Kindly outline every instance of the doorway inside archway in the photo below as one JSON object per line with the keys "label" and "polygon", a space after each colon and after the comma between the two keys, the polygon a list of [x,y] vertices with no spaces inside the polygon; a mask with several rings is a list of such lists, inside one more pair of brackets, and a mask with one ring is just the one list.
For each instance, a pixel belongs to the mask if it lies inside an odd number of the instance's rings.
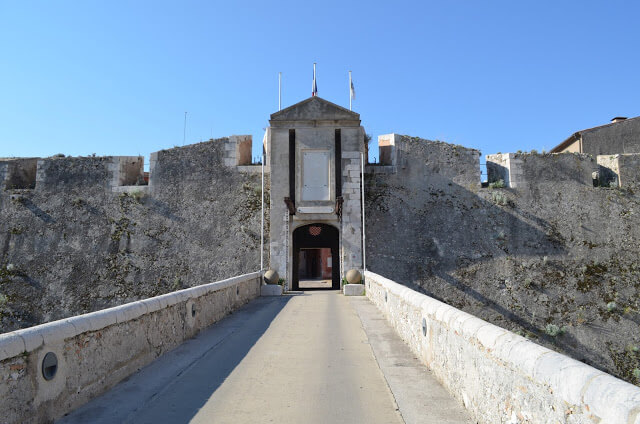
{"label": "doorway inside archway", "polygon": [[295,229],[293,235],[293,259],[292,264],[293,270],[292,290],[320,290],[325,289],[336,290],[340,288],[339,251],[339,233],[335,227],[325,224],[310,224]]}

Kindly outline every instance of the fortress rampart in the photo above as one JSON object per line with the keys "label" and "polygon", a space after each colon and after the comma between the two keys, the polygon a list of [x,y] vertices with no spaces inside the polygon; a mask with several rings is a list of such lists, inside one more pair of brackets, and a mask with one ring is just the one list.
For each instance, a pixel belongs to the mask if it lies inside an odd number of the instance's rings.
{"label": "fortress rampart", "polygon": [[[194,145],[159,151],[150,154],[150,173],[144,173],[144,160],[143,156],[66,157],[59,155],[48,158],[0,158],[0,185],[4,191],[22,190],[61,191],[84,187],[92,187],[109,188],[113,191],[120,192],[135,191],[134,187],[145,192],[149,191],[146,186],[154,186],[161,191],[165,188],[156,173],[156,167],[181,166],[179,174],[182,181],[189,180],[191,175],[197,174],[210,167],[206,160],[220,167],[224,166],[245,173],[256,173],[260,171],[260,166],[252,166],[251,150],[252,146],[252,135],[241,135],[205,142],[224,146],[213,156],[210,150],[200,163],[201,169],[195,168],[193,162],[185,163],[180,156],[188,156]],[[170,154],[167,152],[184,152]]]}
{"label": "fortress rampart", "polygon": [[[582,154],[527,154],[517,153],[489,155],[487,161],[490,184],[502,179],[505,184],[480,185],[479,152],[450,144],[397,135],[380,136],[389,150],[387,159],[381,151],[381,165],[368,165],[365,179],[367,262],[369,270],[406,285],[459,309],[636,384],[640,384],[640,337],[637,331],[640,320],[640,236],[639,197],[629,178],[621,177],[622,185],[594,184],[594,176],[605,175],[595,158]],[[626,170],[631,175],[638,175],[640,168],[631,160],[635,155],[617,155],[618,161],[630,158]]]}
{"label": "fortress rampart", "polygon": [[[640,368],[640,337],[636,332],[640,319],[640,247],[638,196],[633,189],[638,173],[637,154],[593,157],[579,154],[501,154],[488,156],[489,181],[505,180],[505,187],[481,187],[479,151],[441,142],[393,134],[381,136],[381,164],[367,164],[365,177],[366,247],[368,268],[460,309],[634,383],[640,383],[636,370]],[[0,179],[5,183],[0,193],[0,292],[6,299],[0,307],[2,328],[8,331],[166,293],[259,268],[260,222],[260,167],[250,165],[250,136],[236,136],[152,153],[147,186],[139,157],[32,158],[0,161]],[[359,207],[358,158],[349,155],[345,175],[352,179],[344,194],[353,196],[351,208]],[[266,207],[270,207],[269,169],[267,165]],[[603,169],[611,170],[617,183],[608,184]],[[269,235],[268,209],[264,234]]]}
{"label": "fortress rampart", "polygon": [[154,296],[210,281],[257,270],[260,262],[260,166],[236,166],[237,151],[246,148],[248,136],[234,136],[152,153],[148,185],[145,180],[142,157],[61,157],[0,160],[0,320],[2,330],[8,331]]}
{"label": "fortress rampart", "polygon": [[[18,330],[1,336],[0,351],[8,394],[18,405],[32,398],[27,414],[40,422],[57,417],[127,375],[131,370],[195,333],[193,321],[202,306],[203,326],[258,294],[258,273],[213,287],[200,284],[256,271],[261,258],[284,279],[284,289],[339,289],[347,270],[364,268],[366,254],[367,295],[382,309],[404,339],[442,381],[483,422],[529,420],[589,421],[637,421],[637,389],[606,374],[640,385],[640,192],[640,155],[626,150],[611,155],[514,153],[487,155],[488,183],[481,182],[480,151],[461,146],[391,133],[378,137],[381,163],[364,165],[368,139],[359,114],[315,96],[272,114],[263,140],[266,166],[251,164],[252,136],[234,136],[151,153],[148,173],[140,156],[0,159],[0,324],[3,330]],[[573,134],[559,148],[582,152],[596,141],[594,128]],[[61,368],[71,373],[51,382],[46,377],[57,366],[50,355],[62,356]],[[134,344],[133,357],[121,354],[126,343]],[[603,144],[628,122],[601,136]],[[266,170],[264,194],[259,171]],[[625,129],[622,145],[630,146]],[[260,253],[262,230],[267,237]],[[14,409],[14,420],[22,419]]]}

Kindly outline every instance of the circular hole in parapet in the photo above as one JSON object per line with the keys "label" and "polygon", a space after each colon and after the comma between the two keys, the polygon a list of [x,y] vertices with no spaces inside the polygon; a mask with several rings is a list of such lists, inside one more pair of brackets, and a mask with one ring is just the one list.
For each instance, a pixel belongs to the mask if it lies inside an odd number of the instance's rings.
{"label": "circular hole in parapet", "polygon": [[57,373],[58,365],[58,360],[56,355],[52,352],[48,352],[44,357],[42,363],[42,374],[44,379],[48,381],[53,379]]}
{"label": "circular hole in parapet", "polygon": [[192,304],[191,307],[191,313],[192,317],[195,317],[196,313],[196,311],[195,304]]}

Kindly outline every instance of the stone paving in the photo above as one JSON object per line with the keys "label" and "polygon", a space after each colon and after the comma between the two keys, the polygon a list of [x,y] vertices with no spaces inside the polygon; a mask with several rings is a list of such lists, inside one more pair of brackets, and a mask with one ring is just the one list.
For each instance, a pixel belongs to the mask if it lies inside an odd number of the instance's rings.
{"label": "stone paving", "polygon": [[[400,342],[381,317],[375,315],[375,307],[365,298],[346,298],[334,291],[309,292],[299,295],[257,299],[228,318],[213,326],[132,376],[105,394],[67,416],[60,422],[69,423],[90,422],[95,423],[117,422],[142,423],[173,422],[214,423],[345,423],[468,422],[464,410],[433,380],[425,379],[426,369],[410,364],[411,354],[401,350],[390,355],[387,349]],[[418,395],[418,403],[405,393],[420,389],[426,396]],[[403,378],[409,386],[392,393]],[[423,388],[434,385],[437,393],[435,397]],[[375,355],[389,355],[379,365]],[[445,411],[444,417],[453,417],[453,421],[443,419],[443,414],[433,410]]]}
{"label": "stone paving", "polygon": [[300,290],[315,288],[322,288],[329,289],[332,287],[332,283],[331,279],[311,279],[307,280],[299,280],[299,286]]}

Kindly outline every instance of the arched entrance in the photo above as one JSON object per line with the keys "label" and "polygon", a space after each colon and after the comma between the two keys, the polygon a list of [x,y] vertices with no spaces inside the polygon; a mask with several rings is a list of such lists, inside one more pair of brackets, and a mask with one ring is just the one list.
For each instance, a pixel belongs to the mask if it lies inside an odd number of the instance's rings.
{"label": "arched entrance", "polygon": [[293,233],[292,290],[308,290],[329,289],[336,290],[340,289],[339,248],[339,233],[337,228],[326,224],[309,224],[295,229]]}

